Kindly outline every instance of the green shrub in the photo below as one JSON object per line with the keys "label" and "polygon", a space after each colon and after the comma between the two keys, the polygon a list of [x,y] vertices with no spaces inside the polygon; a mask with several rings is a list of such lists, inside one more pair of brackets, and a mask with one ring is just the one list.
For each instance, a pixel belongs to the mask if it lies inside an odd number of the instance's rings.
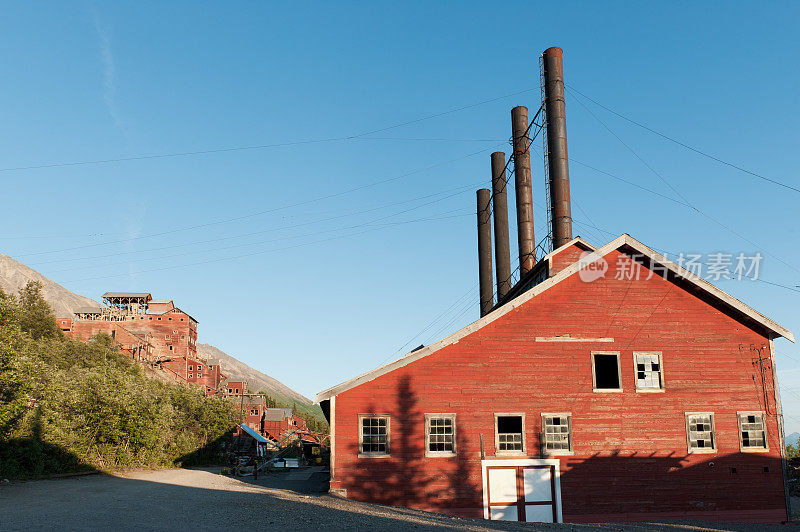
{"label": "green shrub", "polygon": [[[21,292],[19,302],[0,294],[0,476],[25,478],[90,469],[154,467],[208,463],[219,453],[222,440],[239,419],[235,407],[223,399],[206,397],[199,388],[176,384],[166,384],[145,375],[144,370],[117,349],[109,337],[99,336],[86,343],[63,338],[39,290],[34,287]],[[49,319],[56,331],[47,324]]]}

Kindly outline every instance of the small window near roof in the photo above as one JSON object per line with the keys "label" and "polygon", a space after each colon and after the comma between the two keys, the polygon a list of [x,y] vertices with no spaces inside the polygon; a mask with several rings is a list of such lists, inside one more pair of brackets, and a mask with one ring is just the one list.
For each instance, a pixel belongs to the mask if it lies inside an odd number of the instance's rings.
{"label": "small window near roof", "polygon": [[572,437],[571,414],[542,414],[542,426],[543,446],[545,454],[568,454],[572,452]]}
{"label": "small window near roof", "polygon": [[661,353],[655,352],[634,352],[636,384],[637,391],[655,391],[664,389],[663,378],[662,357]]}
{"label": "small window near roof", "polygon": [[712,452],[716,452],[716,445],[714,429],[714,417],[713,413],[686,413],[686,421],[688,445],[688,451],[692,453]]}
{"label": "small window near roof", "polygon": [[389,416],[379,416],[361,415],[359,419],[359,456],[377,456],[390,454],[390,420]]}
{"label": "small window near roof", "polygon": [[524,454],[524,415],[520,414],[495,414],[496,454]]}
{"label": "small window near roof", "polygon": [[740,439],[740,447],[742,451],[761,451],[768,450],[764,412],[738,412]]}
{"label": "small window near roof", "polygon": [[425,414],[426,426],[426,456],[455,456],[455,414]]}
{"label": "small window near roof", "polygon": [[591,353],[593,382],[593,390],[604,392],[622,391],[620,366],[619,361],[619,352],[609,352],[600,351]]}

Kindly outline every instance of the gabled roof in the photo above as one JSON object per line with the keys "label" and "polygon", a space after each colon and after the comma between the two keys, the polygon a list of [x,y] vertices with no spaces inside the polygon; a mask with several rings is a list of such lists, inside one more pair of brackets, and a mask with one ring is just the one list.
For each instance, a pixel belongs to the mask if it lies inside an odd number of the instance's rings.
{"label": "gabled roof", "polygon": [[[783,337],[794,343],[793,333],[705,280],[695,275],[627,234],[623,234],[590,254],[588,260],[580,260],[565,268],[552,277],[534,286],[478,320],[445,338],[424,348],[413,351],[398,359],[317,394],[314,402],[320,402],[434,353],[439,350],[456,342],[499,318],[561,282],[610,252],[625,247],[631,249],[656,264],[663,267],[736,313],[759,324],[776,337]],[[565,245],[546,256],[551,256],[565,247]],[[579,239],[574,239],[569,245]]]}
{"label": "gabled roof", "polygon": [[101,307],[91,307],[85,306],[87,307],[79,307],[75,309],[74,314],[102,314],[104,309]]}
{"label": "gabled roof", "polygon": [[286,417],[290,417],[292,414],[292,408],[266,408],[265,411],[265,421],[282,421]]}
{"label": "gabled roof", "polygon": [[268,440],[256,432],[251,428],[245,424],[240,424],[240,428],[249,435],[251,436],[257,441],[261,443],[269,443]]}

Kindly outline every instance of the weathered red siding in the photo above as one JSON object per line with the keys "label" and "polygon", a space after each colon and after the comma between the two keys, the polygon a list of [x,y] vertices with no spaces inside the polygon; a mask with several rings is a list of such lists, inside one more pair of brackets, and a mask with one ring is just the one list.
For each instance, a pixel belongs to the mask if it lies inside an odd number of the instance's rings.
{"label": "weathered red siding", "polygon": [[[572,413],[574,455],[560,457],[563,520],[573,522],[666,518],[780,521],[786,517],[773,383],[769,373],[765,391],[750,347],[767,345],[767,338],[676,285],[642,269],[640,280],[614,279],[620,252],[607,255],[610,266],[605,278],[586,284],[576,274],[479,330],[442,350],[336,396],[332,407],[334,439],[331,489],[346,489],[348,498],[482,517],[480,436],[488,459],[494,455],[494,412],[525,412],[527,456],[538,457],[542,412],[568,412]],[[424,413],[453,413],[457,414],[457,458],[424,458]],[[383,458],[357,458],[359,413],[389,414],[391,418],[391,456]],[[737,411],[768,410],[769,452],[740,453]],[[623,393],[593,393],[590,351],[620,351]],[[684,412],[714,412],[717,454],[688,454]],[[633,351],[662,351],[665,386],[664,393],[636,393]],[[567,335],[588,338],[613,337],[613,343],[571,342],[536,342],[534,338]]]}

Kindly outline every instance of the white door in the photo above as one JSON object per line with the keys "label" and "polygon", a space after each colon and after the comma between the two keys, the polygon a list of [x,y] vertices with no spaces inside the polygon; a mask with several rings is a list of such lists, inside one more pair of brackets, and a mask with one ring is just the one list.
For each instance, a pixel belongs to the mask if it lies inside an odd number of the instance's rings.
{"label": "white door", "polygon": [[502,520],[536,522],[555,522],[558,516],[554,494],[555,480],[555,467],[551,465],[511,466],[490,466],[486,468],[486,482],[488,510],[488,518],[495,520]]}

